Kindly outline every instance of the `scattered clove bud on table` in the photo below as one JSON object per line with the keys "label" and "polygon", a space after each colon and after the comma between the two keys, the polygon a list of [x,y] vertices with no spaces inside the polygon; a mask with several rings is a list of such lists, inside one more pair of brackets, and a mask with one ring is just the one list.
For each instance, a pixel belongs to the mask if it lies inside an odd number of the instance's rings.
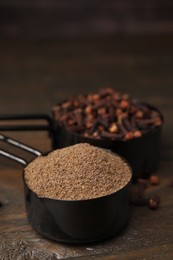
{"label": "scattered clove bud on table", "polygon": [[150,184],[153,185],[159,185],[160,184],[160,180],[158,176],[156,175],[151,175],[149,179]]}
{"label": "scattered clove bud on table", "polygon": [[148,207],[153,210],[155,210],[159,208],[160,202],[160,196],[156,194],[151,195],[148,199]]}

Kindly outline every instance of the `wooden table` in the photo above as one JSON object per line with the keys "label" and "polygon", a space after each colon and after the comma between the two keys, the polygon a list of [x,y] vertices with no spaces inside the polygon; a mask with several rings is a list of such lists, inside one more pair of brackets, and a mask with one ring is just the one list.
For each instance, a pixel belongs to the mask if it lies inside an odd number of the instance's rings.
{"label": "wooden table", "polygon": [[[46,259],[52,260],[73,258],[90,259],[173,259],[173,188],[168,187],[168,183],[173,176],[173,141],[172,136],[173,124],[173,37],[152,37],[124,38],[112,40],[92,40],[41,42],[20,42],[0,41],[0,113],[50,113],[51,106],[62,99],[74,94],[94,91],[103,86],[111,86],[124,92],[128,92],[133,95],[153,104],[163,111],[165,119],[160,165],[157,173],[160,177],[161,185],[151,188],[161,195],[161,206],[156,212],[144,207],[133,207],[130,221],[126,230],[118,237],[99,244],[79,245],[69,245],[53,242],[42,237],[33,230],[28,223],[24,207],[23,190],[21,175],[23,168],[8,160],[0,157],[0,200],[3,204],[0,210],[0,259],[6,260],[33,259],[41,260]],[[37,148],[44,152],[50,150],[50,141],[46,132],[7,132],[6,134]],[[6,149],[21,155],[20,151],[7,147]],[[27,160],[31,159],[28,154],[21,153]],[[1,148],[5,146],[1,142]]]}

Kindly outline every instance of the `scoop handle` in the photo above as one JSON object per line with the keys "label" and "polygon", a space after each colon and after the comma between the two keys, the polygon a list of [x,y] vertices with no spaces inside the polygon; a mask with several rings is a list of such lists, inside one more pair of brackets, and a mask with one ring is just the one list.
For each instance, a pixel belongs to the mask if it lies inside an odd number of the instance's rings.
{"label": "scoop handle", "polygon": [[[6,143],[19,148],[32,154],[37,156],[41,156],[42,154],[41,152],[35,149],[20,142],[10,138],[1,134],[0,135],[0,141],[2,141]],[[12,160],[17,162],[25,166],[27,165],[27,163],[24,159],[13,154],[5,151],[1,149],[0,150],[0,155],[1,155]]]}
{"label": "scoop handle", "polygon": [[37,156],[40,156],[41,154],[41,152],[35,149],[20,142],[10,138],[1,134],[0,135],[0,140],[4,142],[19,148],[23,150],[27,151]]}
{"label": "scoop handle", "polygon": [[[14,114],[8,115],[4,114],[0,114],[0,131],[48,131],[50,134],[53,130],[53,124],[52,120],[50,116],[46,114],[18,114],[12,115]],[[38,124],[26,124],[25,122],[31,121],[31,120],[36,122]],[[13,122],[12,126],[11,124],[1,124],[1,122]],[[24,123],[22,124],[17,124],[19,123],[14,124],[15,121],[20,121]],[[44,121],[47,123],[45,124],[40,124],[39,121]]]}
{"label": "scoop handle", "polygon": [[27,162],[22,158],[15,155],[11,153],[9,153],[1,149],[0,150],[0,155],[1,155],[18,163],[24,166],[28,165],[27,164]]}

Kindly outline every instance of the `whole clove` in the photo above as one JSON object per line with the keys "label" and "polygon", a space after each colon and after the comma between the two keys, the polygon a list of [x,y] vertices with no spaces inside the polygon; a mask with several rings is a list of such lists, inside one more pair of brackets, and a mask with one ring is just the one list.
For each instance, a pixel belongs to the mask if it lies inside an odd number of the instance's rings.
{"label": "whole clove", "polygon": [[159,208],[160,203],[161,199],[160,201],[160,196],[156,194],[152,195],[148,198],[148,207],[153,210],[155,210]]}
{"label": "whole clove", "polygon": [[118,127],[116,123],[112,123],[109,128],[110,129],[108,129],[110,133],[117,133],[118,131]]}
{"label": "whole clove", "polygon": [[153,185],[159,185],[160,184],[160,180],[158,176],[154,175],[151,175],[149,179],[150,184]]}

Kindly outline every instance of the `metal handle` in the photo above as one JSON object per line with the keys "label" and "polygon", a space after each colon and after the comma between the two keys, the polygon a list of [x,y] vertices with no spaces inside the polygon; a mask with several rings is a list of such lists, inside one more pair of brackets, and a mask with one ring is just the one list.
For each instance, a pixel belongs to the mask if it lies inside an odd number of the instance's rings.
{"label": "metal handle", "polygon": [[27,165],[27,163],[23,158],[13,155],[15,154],[9,153],[1,149],[0,150],[0,155],[1,155],[12,160],[17,162],[22,165],[25,166]]}
{"label": "metal handle", "polygon": [[[41,156],[42,154],[41,152],[33,148],[22,143],[10,138],[0,134],[0,141],[2,141],[11,145],[19,148],[25,151],[29,151],[28,152],[37,156]],[[17,162],[25,166],[27,165],[27,162],[22,158],[15,155],[11,153],[9,153],[1,149],[0,150],[0,155],[1,155],[12,160]]]}
{"label": "metal handle", "polygon": [[37,156],[40,156],[41,154],[41,152],[35,149],[20,142],[5,136],[0,134],[0,140],[4,142],[12,145],[19,148],[29,152]]}
{"label": "metal handle", "polygon": [[51,117],[45,114],[28,114],[20,115],[22,114],[12,115],[2,115],[1,113],[0,118],[0,122],[3,121],[19,121],[40,120],[45,120],[47,123],[47,125],[37,124],[39,125],[31,125],[33,124],[27,125],[1,125],[0,123],[0,131],[49,131],[49,132],[53,131],[53,125]]}

